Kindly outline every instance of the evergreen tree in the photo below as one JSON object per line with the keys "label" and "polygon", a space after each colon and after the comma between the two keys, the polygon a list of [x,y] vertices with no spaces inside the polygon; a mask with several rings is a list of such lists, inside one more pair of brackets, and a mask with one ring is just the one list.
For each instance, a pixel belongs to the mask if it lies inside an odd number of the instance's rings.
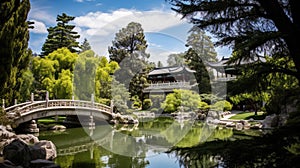
{"label": "evergreen tree", "polygon": [[71,52],[77,52],[79,47],[79,43],[76,40],[81,36],[76,32],[72,30],[76,27],[73,25],[67,24],[71,21],[76,17],[70,16],[66,15],[68,14],[63,13],[62,15],[58,15],[56,21],[57,21],[57,25],[53,27],[48,28],[48,35],[46,40],[42,48],[42,52],[41,54],[42,56],[46,56],[52,52],[60,48],[64,47],[68,48]]}
{"label": "evergreen tree", "polygon": [[208,61],[213,62],[217,61],[217,57],[216,59],[217,54],[215,50],[213,42],[211,41],[211,37],[207,36],[204,31],[195,26],[189,31],[190,33],[190,34],[187,39],[187,43],[186,45],[192,48],[197,54],[199,59],[200,59],[203,61]]}
{"label": "evergreen tree", "polygon": [[150,65],[147,60],[150,55],[146,53],[147,44],[143,30],[140,23],[130,22],[126,28],[122,28],[116,35],[115,39],[112,43],[113,45],[108,49],[109,53],[110,61],[115,61],[119,63],[120,69],[114,74],[117,81],[123,84],[127,89],[128,87],[130,94],[131,92],[131,97],[138,95],[139,98],[142,99],[142,89],[147,86],[147,81],[144,76],[147,70],[149,70]]}
{"label": "evergreen tree", "polygon": [[[30,9],[30,0],[24,0],[22,1],[18,0],[8,0],[0,2],[0,62],[0,95],[6,94],[8,96],[2,97],[12,99],[13,95],[8,93],[11,88],[14,88],[17,82],[17,73],[22,69],[26,67],[28,62],[24,60],[24,65],[19,65],[21,59],[26,57],[27,48],[28,46],[29,34],[28,27],[29,29],[29,24],[27,20],[28,13]],[[13,102],[5,102],[10,104]]]}
{"label": "evergreen tree", "polygon": [[91,50],[91,47],[87,39],[85,37],[84,40],[81,46],[80,45],[81,51],[82,52],[84,52],[88,50]]}
{"label": "evergreen tree", "polygon": [[184,57],[188,66],[192,69],[196,71],[195,76],[196,79],[198,84],[198,89],[199,93],[210,93],[211,91],[210,79],[209,74],[200,55],[198,55],[198,53],[191,48],[185,53]]}
{"label": "evergreen tree", "polygon": [[145,59],[149,57],[149,54],[146,54],[145,51],[147,47],[147,41],[146,43],[144,32],[142,28],[140,23],[132,22],[128,24],[126,28],[122,28],[118,33],[117,32],[115,38],[112,42],[112,46],[110,46],[108,50],[109,54],[110,61],[115,61],[120,64],[120,63],[124,58],[133,56],[135,59],[140,58],[141,58]]}
{"label": "evergreen tree", "polygon": [[162,68],[163,67],[163,63],[160,61],[158,61],[157,66],[158,68]]}

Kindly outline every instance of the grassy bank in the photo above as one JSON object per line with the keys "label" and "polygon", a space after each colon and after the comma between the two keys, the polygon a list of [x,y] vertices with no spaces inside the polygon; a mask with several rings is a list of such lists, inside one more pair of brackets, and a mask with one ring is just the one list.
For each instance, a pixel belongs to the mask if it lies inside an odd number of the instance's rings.
{"label": "grassy bank", "polygon": [[248,120],[252,118],[252,119],[257,120],[262,120],[264,119],[266,115],[265,112],[257,112],[257,114],[256,116],[254,112],[241,112],[243,113],[239,113],[229,118],[229,119],[242,120]]}

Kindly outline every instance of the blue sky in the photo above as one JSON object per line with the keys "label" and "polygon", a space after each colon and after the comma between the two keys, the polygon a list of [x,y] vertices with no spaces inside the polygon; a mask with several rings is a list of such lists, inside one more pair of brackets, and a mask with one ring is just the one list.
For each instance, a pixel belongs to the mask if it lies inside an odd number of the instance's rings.
{"label": "blue sky", "polygon": [[[69,15],[77,17],[70,23],[76,26],[75,30],[81,35],[79,42],[82,42],[84,38],[87,38],[91,45],[93,50],[99,55],[108,56],[107,50],[118,31],[132,21],[141,23],[145,33],[146,39],[149,45],[147,51],[147,52],[151,54],[150,60],[155,62],[160,61],[165,62],[169,54],[182,52],[186,50],[185,43],[188,31],[192,25],[185,20],[181,19],[181,16],[172,11],[170,5],[164,0],[31,0],[31,10],[28,19],[35,22],[35,27],[30,33],[29,47],[36,53],[40,53],[43,42],[44,43],[47,36],[47,28],[56,25],[56,18],[59,13],[60,16],[63,12]],[[227,48],[221,49],[217,48],[218,55],[219,59],[223,56],[229,56],[230,52]]]}

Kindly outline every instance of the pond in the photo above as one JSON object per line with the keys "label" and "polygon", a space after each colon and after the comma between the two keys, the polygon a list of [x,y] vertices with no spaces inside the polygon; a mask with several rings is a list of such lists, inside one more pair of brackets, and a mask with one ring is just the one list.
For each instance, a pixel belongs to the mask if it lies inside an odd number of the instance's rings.
{"label": "pond", "polygon": [[[108,168],[117,167],[127,168],[136,167],[140,167],[155,168],[160,167],[177,168],[182,167],[180,161],[181,155],[177,152],[169,152],[171,148],[178,147],[183,148],[195,146],[199,144],[218,139],[225,140],[232,140],[251,137],[252,136],[260,136],[261,131],[257,130],[238,131],[232,128],[228,128],[211,125],[197,121],[179,121],[168,118],[159,117],[155,119],[140,121],[139,125],[121,125],[112,127],[110,124],[97,126],[94,130],[86,127],[82,128],[71,128],[61,132],[57,131],[44,131],[39,133],[39,139],[45,139],[50,140],[56,145],[58,156],[55,161],[58,164],[63,168],[92,168],[104,167]],[[208,157],[202,162],[218,162]]]}

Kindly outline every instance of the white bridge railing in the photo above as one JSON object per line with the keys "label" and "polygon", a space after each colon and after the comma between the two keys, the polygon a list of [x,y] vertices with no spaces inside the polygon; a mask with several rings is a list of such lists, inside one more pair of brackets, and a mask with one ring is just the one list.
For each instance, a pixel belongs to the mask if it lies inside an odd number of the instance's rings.
{"label": "white bridge railing", "polygon": [[28,102],[19,104],[6,108],[5,107],[5,112],[9,114],[16,114],[21,116],[23,114],[29,112],[33,110],[45,108],[62,107],[70,107],[74,108],[79,107],[83,107],[87,108],[96,109],[108,112],[109,114],[111,111],[111,107],[106,105],[89,101],[75,100],[65,100],[62,99],[58,100],[48,100],[42,101]]}

